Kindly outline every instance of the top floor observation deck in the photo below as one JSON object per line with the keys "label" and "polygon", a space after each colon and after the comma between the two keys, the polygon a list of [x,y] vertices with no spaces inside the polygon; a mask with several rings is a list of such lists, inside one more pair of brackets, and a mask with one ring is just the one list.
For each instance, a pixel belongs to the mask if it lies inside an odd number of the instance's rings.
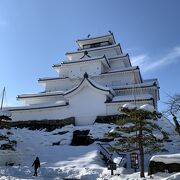
{"label": "top floor observation deck", "polygon": [[112,45],[116,44],[114,36],[112,32],[109,33],[109,34],[101,36],[92,37],[91,38],[89,34],[88,37],[83,39],[79,39],[76,41],[79,46],[79,50],[92,48],[101,47],[105,46]]}

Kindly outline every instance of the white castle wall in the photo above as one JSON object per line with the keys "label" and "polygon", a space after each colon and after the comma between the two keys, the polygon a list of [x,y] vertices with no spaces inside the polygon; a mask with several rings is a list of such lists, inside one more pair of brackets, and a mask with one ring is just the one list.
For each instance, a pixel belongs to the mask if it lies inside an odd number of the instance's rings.
{"label": "white castle wall", "polygon": [[20,120],[24,120],[24,121],[29,120],[33,120],[52,119],[61,119],[69,117],[75,117],[76,125],[84,125],[93,124],[96,118],[96,116],[101,115],[106,115],[106,104],[104,103],[106,100],[106,95],[102,94],[99,93],[94,90],[92,90],[92,88],[85,87],[82,89],[76,94],[68,98],[69,101],[69,105],[67,106],[58,107],[34,110],[23,110],[13,111],[12,115],[13,113],[12,119],[16,121]]}
{"label": "white castle wall", "polygon": [[48,83],[46,83],[45,88],[46,91],[66,91],[70,89],[71,89],[79,84],[82,79],[83,78],[79,79],[73,79],[73,80],[69,78],[65,78],[67,79],[60,79],[48,81]]}
{"label": "white castle wall", "polygon": [[88,73],[88,74],[93,76],[93,75],[95,76],[101,74],[101,62],[90,62],[92,63],[89,67],[89,63],[79,64],[73,64],[73,66],[69,66],[69,78],[73,79],[74,78],[79,78],[83,77],[83,76],[85,72]]}
{"label": "white castle wall", "polygon": [[65,106],[61,107],[47,108],[42,109],[26,110],[22,110],[12,111],[12,120],[16,121],[20,120],[24,121],[31,120],[36,120],[53,119],[61,119],[69,117],[71,117],[72,116],[68,113],[69,111],[69,106]]}
{"label": "white castle wall", "polygon": [[[93,80],[101,85],[110,87],[113,86],[117,86],[129,84],[132,84],[134,80],[133,73],[131,72],[124,72],[126,73],[116,74],[114,73],[110,74],[106,74],[99,76],[93,76],[89,75],[92,80],[93,78]],[[62,79],[50,81],[47,82],[45,87],[46,91],[65,91],[71,89],[79,84],[82,79],[82,75],[81,74],[81,78],[73,79],[68,78],[66,79]]]}
{"label": "white castle wall", "polygon": [[111,49],[108,48],[106,49],[105,49],[94,51],[89,51],[88,54],[92,57],[94,57],[106,55],[106,57],[114,57],[118,55],[119,55],[116,50],[116,49],[109,48]]}
{"label": "white castle wall", "polygon": [[[13,121],[24,120],[24,121],[31,120],[40,120],[49,119],[47,120],[56,119],[62,119],[70,117],[75,117],[76,126],[77,125],[86,125],[93,124],[97,116],[102,116],[109,115],[120,114],[118,108],[125,104],[123,103],[104,103],[106,100],[106,96],[95,92],[85,88],[82,92],[80,92],[75,96],[72,97],[69,102],[70,104],[67,106],[52,108],[41,109],[37,110],[38,109],[34,110],[13,111],[12,116]],[[153,101],[143,101],[139,102],[136,102],[136,105],[139,106],[143,104],[149,104],[153,105]],[[81,100],[78,98],[82,98]]]}
{"label": "white castle wall", "polygon": [[116,73],[112,74],[114,73],[109,74],[105,74],[100,76],[95,77],[91,77],[93,80],[100,84],[104,86],[110,86],[108,87],[117,86],[129,84],[132,84],[134,80],[133,75],[132,77],[132,73],[128,72],[127,73],[115,74]]}
{"label": "white castle wall", "polygon": [[64,97],[61,95],[57,96],[46,96],[29,98],[25,99],[25,104],[28,105],[36,104],[47,103],[51,103],[57,101],[57,98],[60,102],[60,100],[64,100]]}
{"label": "white castle wall", "polygon": [[79,125],[81,125],[92,124],[96,118],[97,115],[106,115],[106,106],[104,102],[106,101],[106,95],[101,94],[94,91],[90,88],[85,87],[75,95],[69,98],[69,103],[71,108],[72,107],[71,111],[76,120],[76,124]]}
{"label": "white castle wall", "polygon": [[[88,51],[88,55],[92,57],[96,57],[106,55],[108,57],[114,57],[118,55],[120,55],[117,51],[117,49],[115,48],[106,48],[100,49],[101,48],[94,50],[86,50]],[[73,60],[74,61],[78,60],[84,55],[84,51],[82,52],[80,52],[72,54],[68,54],[67,56],[69,60]],[[119,48],[118,46],[117,48]]]}
{"label": "white castle wall", "polygon": [[130,61],[128,59],[128,57],[122,57],[124,58],[110,59],[109,62],[110,60],[111,70],[117,70],[118,68],[118,70],[128,67],[126,61]]}

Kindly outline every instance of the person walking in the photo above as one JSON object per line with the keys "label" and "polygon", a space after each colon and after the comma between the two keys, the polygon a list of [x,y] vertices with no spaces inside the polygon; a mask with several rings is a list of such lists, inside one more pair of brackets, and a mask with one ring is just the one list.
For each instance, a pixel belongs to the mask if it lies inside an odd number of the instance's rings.
{"label": "person walking", "polygon": [[40,161],[38,157],[37,156],[34,162],[33,161],[32,168],[34,165],[34,176],[37,176],[37,169],[40,168]]}

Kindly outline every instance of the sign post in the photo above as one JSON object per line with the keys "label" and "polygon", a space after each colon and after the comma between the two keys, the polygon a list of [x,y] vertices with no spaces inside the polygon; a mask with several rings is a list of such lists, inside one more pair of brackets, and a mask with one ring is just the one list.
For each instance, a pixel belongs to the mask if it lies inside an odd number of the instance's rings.
{"label": "sign post", "polygon": [[135,173],[138,168],[139,168],[139,164],[138,153],[132,153],[130,154],[131,164],[131,168],[135,169],[134,170]]}
{"label": "sign post", "polygon": [[117,169],[116,164],[117,163],[111,162],[108,164],[108,170],[111,170],[111,175],[113,175],[113,170],[116,170]]}

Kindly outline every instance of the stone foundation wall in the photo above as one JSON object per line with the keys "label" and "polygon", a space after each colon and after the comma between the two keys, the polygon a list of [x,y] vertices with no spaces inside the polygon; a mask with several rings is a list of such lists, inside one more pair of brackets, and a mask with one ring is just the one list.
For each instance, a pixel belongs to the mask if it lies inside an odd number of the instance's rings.
{"label": "stone foundation wall", "polygon": [[51,131],[57,128],[60,128],[66,125],[75,124],[75,119],[74,117],[71,117],[64,119],[48,120],[44,119],[46,120],[36,120],[22,121],[18,121],[2,122],[1,125],[3,127],[5,126],[10,127],[25,128],[29,128],[31,130],[42,129],[46,129],[47,131]]}

